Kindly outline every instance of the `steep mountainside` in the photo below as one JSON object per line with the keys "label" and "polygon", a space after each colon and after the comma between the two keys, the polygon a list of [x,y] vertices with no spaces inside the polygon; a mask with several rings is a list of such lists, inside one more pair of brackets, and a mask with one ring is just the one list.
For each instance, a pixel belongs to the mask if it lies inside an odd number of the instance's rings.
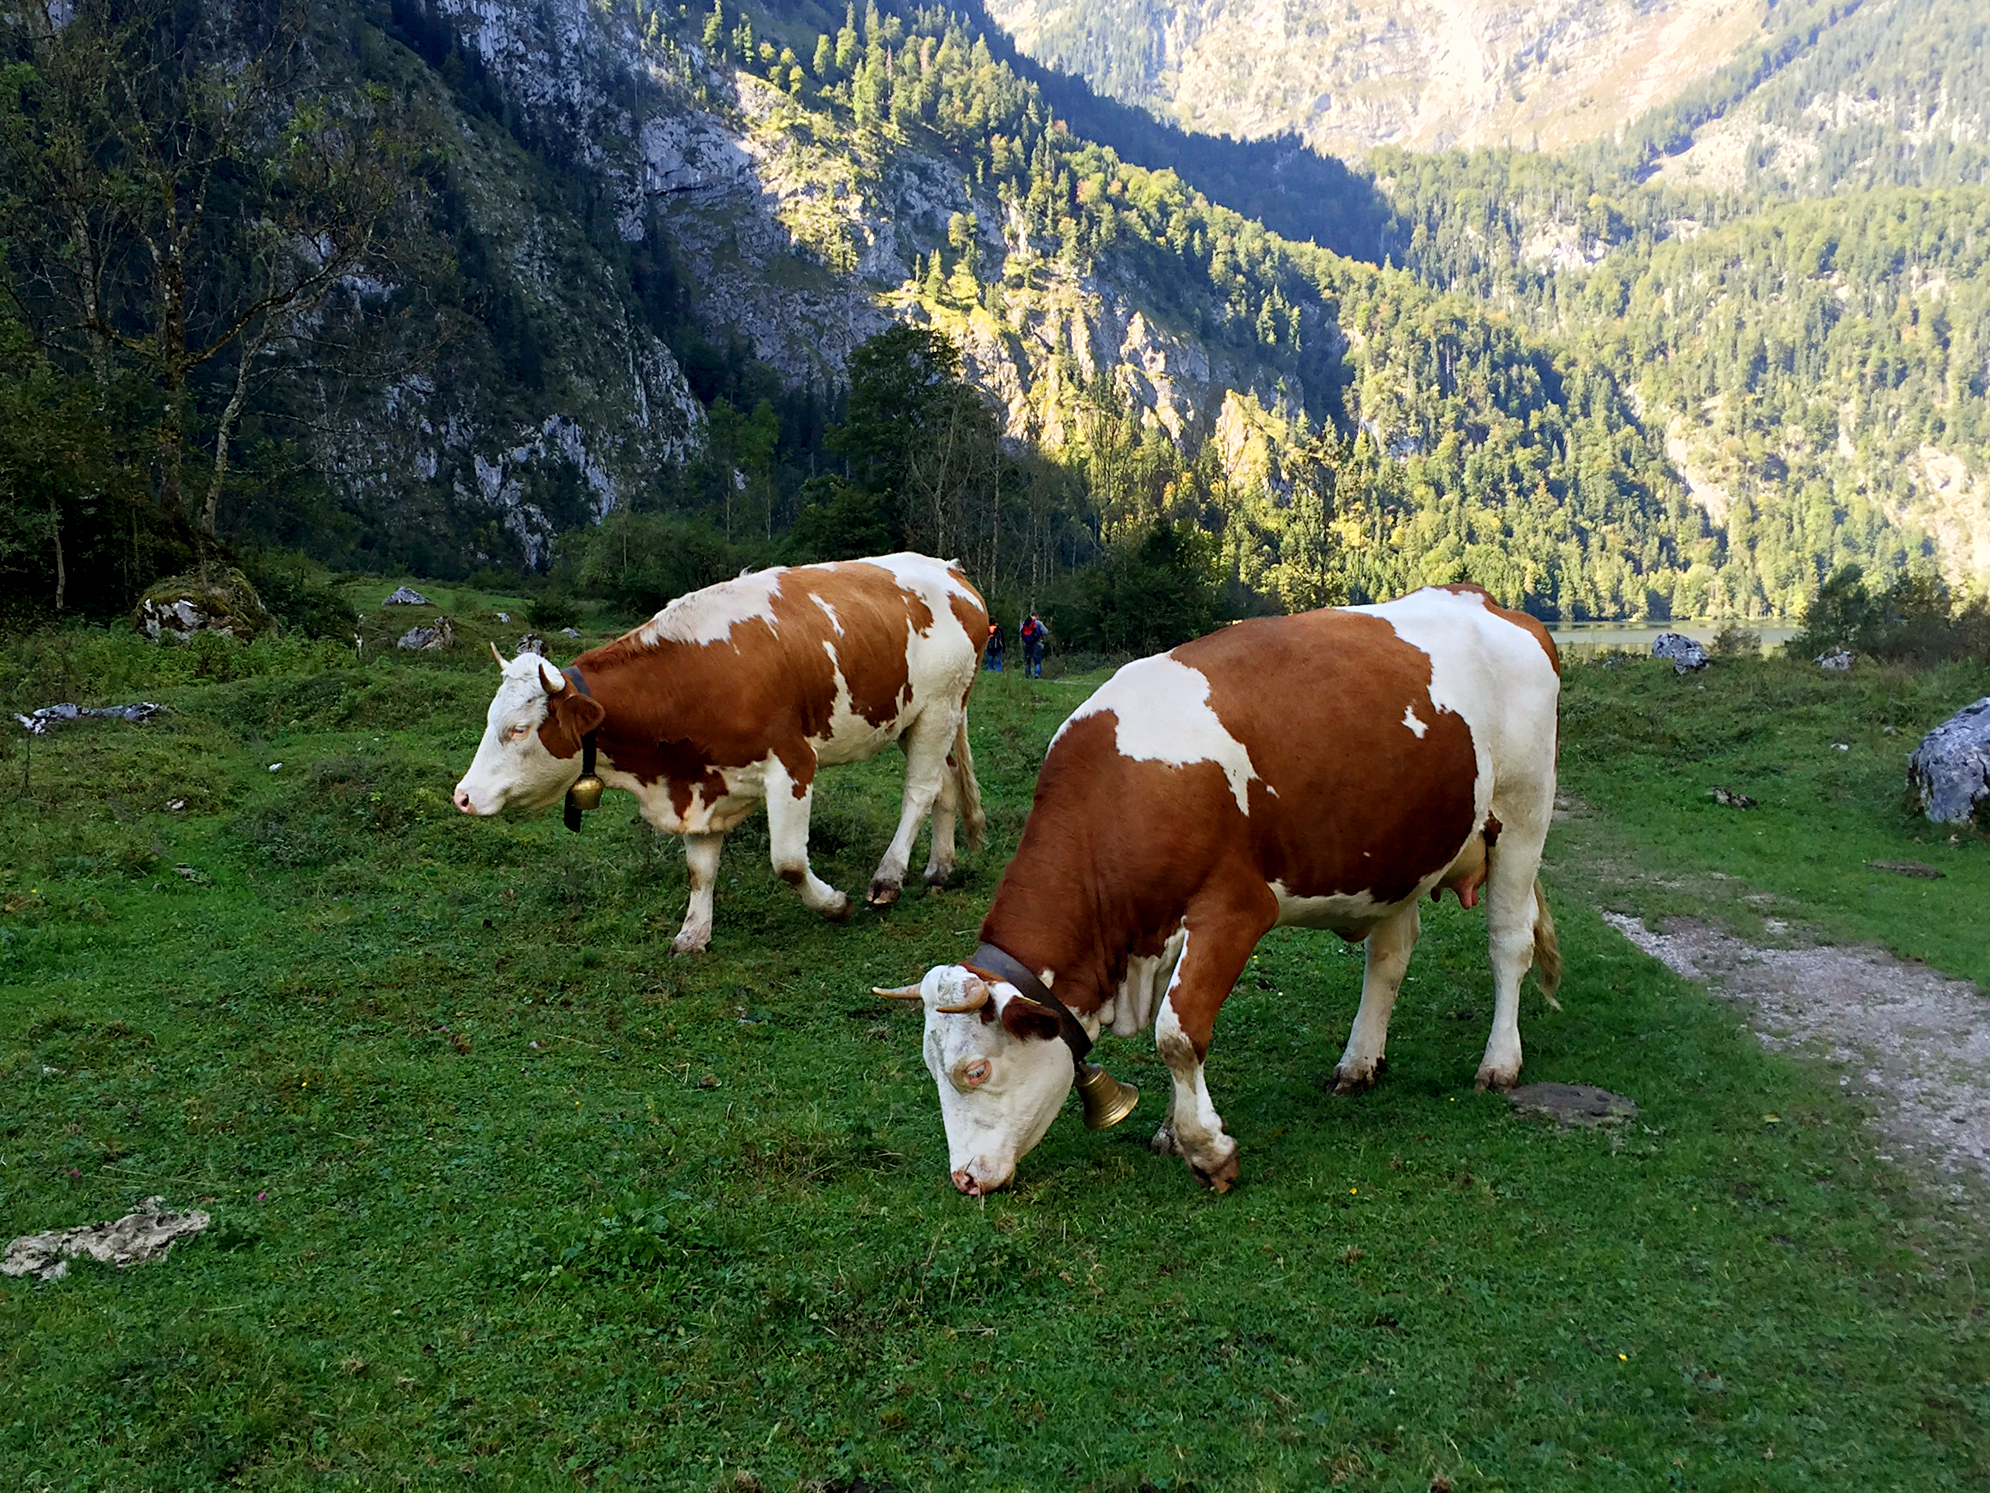
{"label": "steep mountainside", "polygon": [[[297,542],[330,561],[413,565],[434,573],[547,564],[561,534],[625,510],[706,567],[833,551],[856,532],[966,555],[990,587],[1034,588],[1075,565],[1137,552],[1209,577],[1235,609],[1285,608],[1468,578],[1547,616],[1789,611],[1848,559],[1884,578],[1941,560],[1960,578],[1984,551],[1979,485],[1990,464],[1980,376],[1979,211],[1902,209],[1902,233],[1863,236],[1864,218],[1784,219],[1748,237],[1758,199],[1636,180],[1619,158],[1377,151],[1375,180],[1299,170],[1267,199],[1292,210],[1309,180],[1322,218],[1345,203],[1371,261],[1282,237],[1211,196],[1248,188],[1257,146],[1193,155],[1206,189],[1129,157],[1170,148],[1167,132],[1127,130],[1128,150],[1083,136],[1067,114],[1117,129],[1111,107],[1065,109],[978,33],[970,13],[825,10],[813,0],[668,12],[644,0],[392,0],[320,11],[323,76],[391,103],[411,140],[406,242],[351,294],[356,314],[380,304],[367,377],[326,377],[301,334],[275,345],[242,422],[224,532]],[[980,404],[943,405],[968,466],[922,451],[853,454],[838,413],[861,349],[889,328],[941,333]],[[100,401],[89,347],[48,334],[37,349],[84,430]],[[1741,84],[1788,68],[1796,54],[1725,66],[1655,119],[1713,118]],[[219,359],[192,387],[190,440],[206,442],[233,384]],[[156,432],[139,406],[131,487],[140,505]],[[23,556],[64,519],[19,522]],[[86,527],[93,490],[80,483],[66,500]]]}
{"label": "steep mountainside", "polygon": [[1669,99],[1769,35],[1762,0],[1548,0],[1490,5],[1471,0],[1307,4],[1292,0],[992,0],[991,13],[1028,54],[1194,129],[1252,137],[1292,131],[1323,152],[1356,155],[1383,143],[1424,149],[1495,144],[1552,149],[1597,138]]}
{"label": "steep mountainside", "polygon": [[1806,43],[1703,122],[1692,120],[1691,148],[1663,159],[1664,180],[1799,195],[1890,185],[1940,186],[1990,181],[1990,12],[1976,0],[1866,0],[1805,37]]}

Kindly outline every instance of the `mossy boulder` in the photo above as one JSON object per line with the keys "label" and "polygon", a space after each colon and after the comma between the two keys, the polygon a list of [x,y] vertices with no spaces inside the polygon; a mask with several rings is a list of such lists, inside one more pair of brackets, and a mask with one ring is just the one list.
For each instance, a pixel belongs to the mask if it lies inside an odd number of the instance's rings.
{"label": "mossy boulder", "polygon": [[166,578],[149,586],[133,610],[132,622],[135,629],[155,642],[185,643],[197,632],[210,631],[248,641],[275,625],[251,581],[238,569],[230,568]]}

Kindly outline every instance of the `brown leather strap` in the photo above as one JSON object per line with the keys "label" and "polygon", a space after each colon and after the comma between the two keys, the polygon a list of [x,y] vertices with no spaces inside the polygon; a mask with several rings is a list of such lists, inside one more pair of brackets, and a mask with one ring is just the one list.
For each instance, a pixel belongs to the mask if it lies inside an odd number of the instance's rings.
{"label": "brown leather strap", "polygon": [[[589,730],[582,738],[582,763],[581,774],[583,778],[596,775],[597,733]],[[570,832],[578,833],[583,825],[581,811],[570,789],[563,807],[563,822]],[[561,672],[582,695],[591,697],[591,692],[578,666],[569,666]]]}
{"label": "brown leather strap", "polygon": [[1010,984],[1027,999],[1048,1011],[1058,1019],[1061,1036],[1071,1050],[1075,1069],[1081,1077],[1084,1072],[1084,1060],[1093,1040],[1075,1016],[1031,970],[1000,948],[984,942],[964,964],[967,968]]}

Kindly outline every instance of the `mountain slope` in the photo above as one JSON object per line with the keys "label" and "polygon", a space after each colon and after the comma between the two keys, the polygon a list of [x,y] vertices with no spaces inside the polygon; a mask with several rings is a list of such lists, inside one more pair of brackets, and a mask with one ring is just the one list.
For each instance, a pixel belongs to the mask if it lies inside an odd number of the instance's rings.
{"label": "mountain slope", "polygon": [[[1485,236],[1445,207],[1457,156],[1427,157],[1404,269],[1387,269],[1288,239],[1078,132],[958,14],[825,14],[808,0],[693,17],[634,0],[390,0],[386,8],[338,9],[330,52],[426,128],[419,235],[371,296],[421,312],[446,332],[439,350],[374,383],[332,389],[303,367],[270,382],[254,418],[309,431],[339,524],[310,524],[259,493],[278,479],[246,470],[228,523],[239,538],[295,537],[329,560],[411,561],[434,573],[545,563],[558,536],[616,509],[713,528],[761,560],[816,535],[858,473],[824,436],[856,348],[894,323],[938,330],[953,344],[1007,454],[972,486],[926,493],[897,538],[969,557],[987,586],[1024,588],[1163,530],[1187,536],[1241,611],[1383,595],[1428,581],[1478,580],[1505,601],[1561,617],[1788,608],[1832,565],[1851,557],[1887,575],[1934,553],[1910,505],[1796,490],[1766,468],[1741,524],[1694,502],[1666,450],[1677,410],[1646,420],[1660,397],[1614,324],[1661,223],[1626,228],[1578,170],[1548,174],[1538,204],[1619,253],[1586,278],[1530,268],[1524,216],[1503,218],[1499,160],[1485,166],[1480,197],[1511,249],[1492,270],[1432,273]],[[1671,330],[1681,363],[1718,372],[1717,343]],[[1978,469],[1958,425],[1927,434],[1936,457]],[[195,391],[205,418],[228,390],[218,382]]]}
{"label": "mountain slope", "polygon": [[993,0],[990,12],[1028,54],[1193,129],[1250,137],[1292,131],[1322,152],[1356,155],[1383,143],[1422,148],[1504,144],[1556,148],[1597,138],[1675,95],[1768,34],[1761,0],[1539,0],[1488,7],[1474,0],[1420,0],[1316,5],[1276,0]]}

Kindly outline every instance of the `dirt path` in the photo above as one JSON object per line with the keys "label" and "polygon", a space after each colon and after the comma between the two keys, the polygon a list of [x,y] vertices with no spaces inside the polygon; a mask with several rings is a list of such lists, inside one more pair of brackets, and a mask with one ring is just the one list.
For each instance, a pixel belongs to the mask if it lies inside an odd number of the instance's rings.
{"label": "dirt path", "polygon": [[1990,998],[1968,981],[1952,979],[1874,948],[1851,946],[1764,948],[1699,920],[1673,917],[1655,934],[1638,918],[1607,910],[1602,916],[1632,943],[1682,976],[1701,981],[1740,1009],[1767,1048],[1821,1058],[1839,1070],[1841,1086],[1869,1103],[1892,1152],[1881,1155],[1954,1179],[1990,1180]]}

